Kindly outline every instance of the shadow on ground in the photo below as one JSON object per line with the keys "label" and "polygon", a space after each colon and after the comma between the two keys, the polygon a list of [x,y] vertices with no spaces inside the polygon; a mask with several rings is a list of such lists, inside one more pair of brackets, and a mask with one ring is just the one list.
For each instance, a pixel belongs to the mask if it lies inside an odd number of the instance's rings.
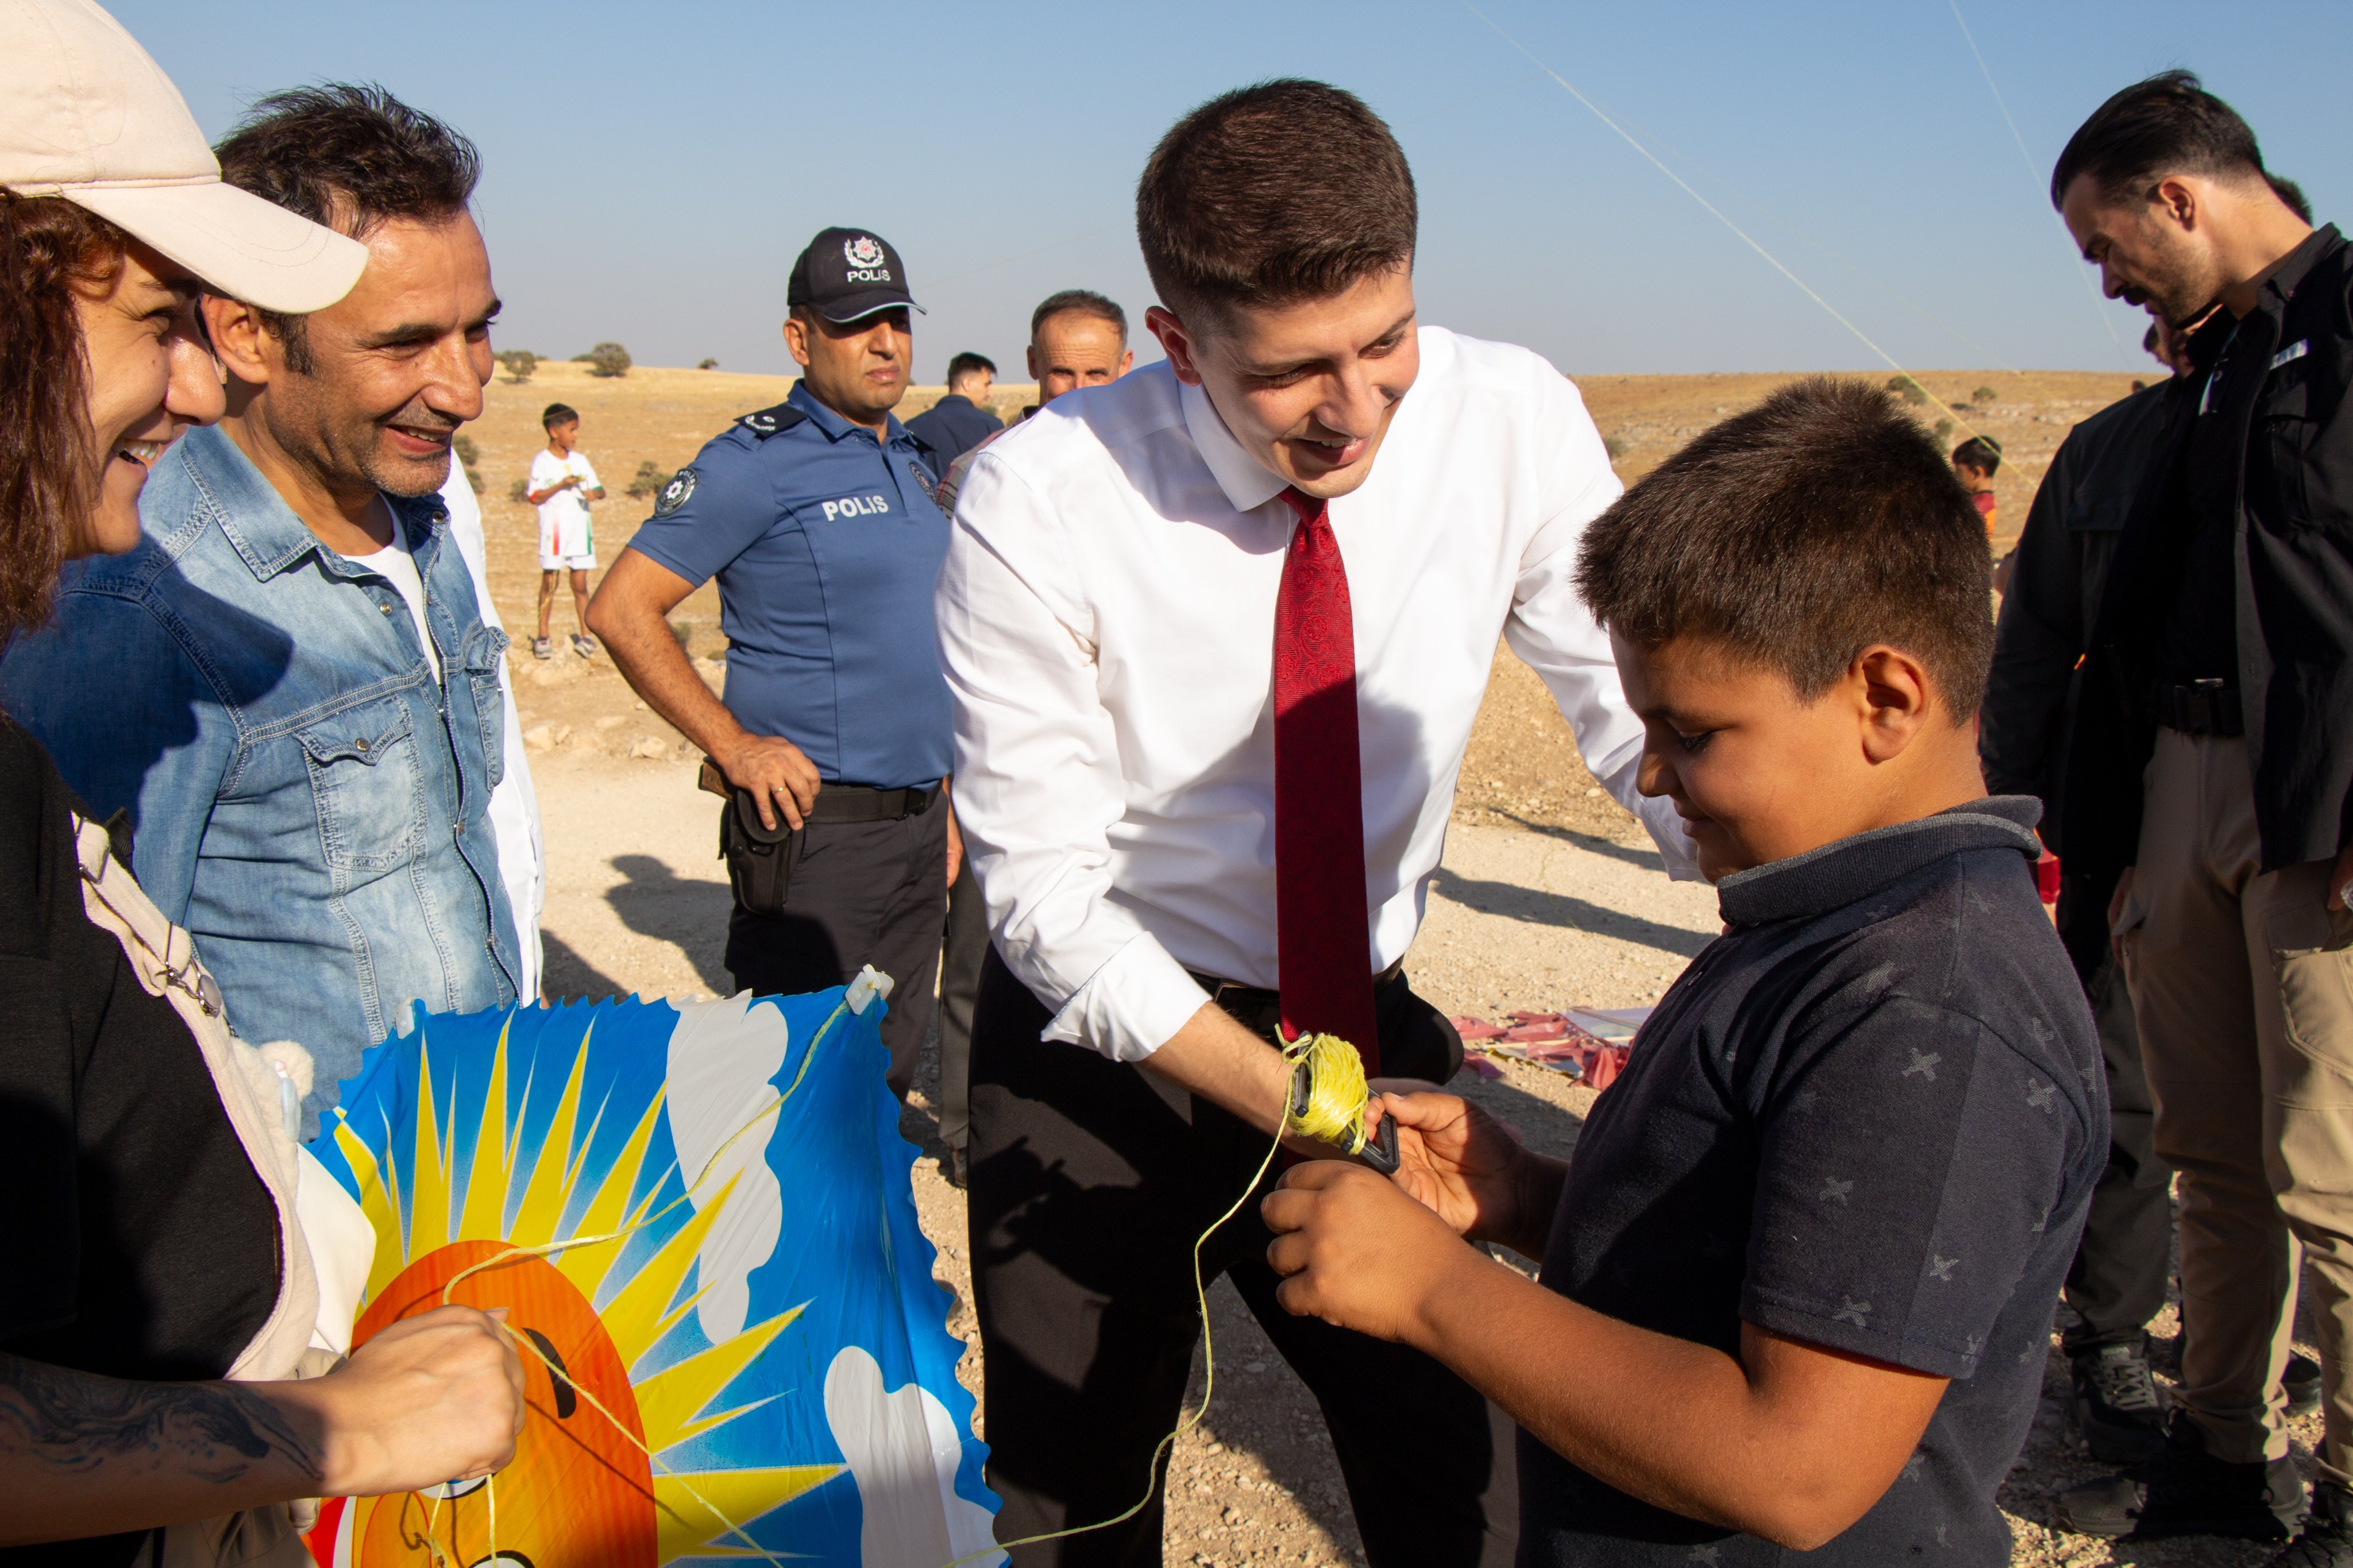
{"label": "shadow on ground", "polygon": [[575,998],[595,1001],[628,995],[630,990],[601,971],[556,935],[543,928],[541,935],[543,954],[543,990],[549,998],[559,1003]]}
{"label": "shadow on ground", "polygon": [[[1475,912],[1496,915],[1542,925],[1611,936],[1688,958],[1694,956],[1713,940],[1713,936],[1625,913],[1577,897],[1463,876],[1441,868],[1431,884],[1435,891]],[[1653,854],[1647,858],[1654,867],[1658,858]],[[1607,843],[1595,839],[1595,847]]]}
{"label": "shadow on ground", "polygon": [[685,956],[707,992],[716,996],[731,995],[736,988],[723,961],[732,900],[725,883],[681,878],[663,861],[650,855],[628,854],[613,857],[609,864],[628,880],[607,890],[607,901],[625,925],[635,933],[675,945]]}

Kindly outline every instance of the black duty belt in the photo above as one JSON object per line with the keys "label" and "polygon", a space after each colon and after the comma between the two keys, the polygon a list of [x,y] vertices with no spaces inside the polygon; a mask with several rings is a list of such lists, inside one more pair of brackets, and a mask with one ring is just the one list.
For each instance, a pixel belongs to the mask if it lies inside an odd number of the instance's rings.
{"label": "black duty belt", "polygon": [[2240,737],[2245,732],[2238,688],[2220,679],[2206,679],[2189,683],[2158,682],[2149,689],[2150,714],[2159,725],[2191,736]]}
{"label": "black duty belt", "polygon": [[[821,785],[812,809],[803,815],[806,822],[824,824],[853,824],[899,820],[924,814],[940,796],[943,784],[887,789],[827,782]],[[733,793],[715,764],[706,759],[702,764],[699,784],[706,792],[725,796]]]}
{"label": "black duty belt", "polygon": [[[1280,993],[1273,989],[1248,985],[1206,973],[1187,970],[1188,974],[1209,994],[1210,999],[1230,1014],[1240,1015],[1280,1006]],[[1378,992],[1402,977],[1403,961],[1399,959],[1372,978],[1374,989]]]}

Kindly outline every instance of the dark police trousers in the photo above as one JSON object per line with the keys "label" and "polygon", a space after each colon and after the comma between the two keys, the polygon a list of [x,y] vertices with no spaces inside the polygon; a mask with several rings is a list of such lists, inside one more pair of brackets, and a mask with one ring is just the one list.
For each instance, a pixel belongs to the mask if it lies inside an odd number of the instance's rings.
{"label": "dark police trousers", "polygon": [[2062,1336],[2069,1352],[2111,1342],[2139,1342],[2147,1323],[2164,1307],[2169,1277],[2172,1226],[2169,1171],[2154,1151],[2154,1115],[2127,987],[2112,954],[2102,963],[2087,985],[2104,1058],[2111,1103],[2110,1159],[2094,1190],[2083,1238],[2065,1280],[2063,1300],[2083,1319]]}
{"label": "dark police trousers", "polygon": [[[972,1036],[969,1234],[985,1366],[988,1483],[1004,1500],[995,1526],[1000,1542],[1109,1519],[1140,1500],[1155,1447],[1176,1422],[1200,1327],[1190,1265],[1193,1241],[1237,1196],[1267,1152],[1270,1139],[1225,1111],[1081,1046],[1039,1039],[1050,1016],[991,950],[984,963]],[[1323,1409],[1372,1568],[1506,1568],[1517,1535],[1514,1424],[1455,1375],[1424,1354],[1283,1311],[1264,1254],[1270,1239],[1253,1199],[1201,1249],[1204,1282],[1223,1272]],[[1165,1467],[1148,1506],[1123,1525],[1012,1552],[1014,1564],[1158,1568],[1163,1560]],[[1399,978],[1381,992],[1378,1011],[1385,1071],[1397,1076],[1444,1075],[1430,1011]],[[1274,1020],[1234,1009],[1246,1026],[1271,1036]],[[1219,1403],[1248,1397],[1220,1379]]]}
{"label": "dark police trousers", "polygon": [[738,906],[732,909],[724,960],[738,989],[760,994],[790,994],[845,984],[867,963],[891,975],[894,983],[880,1033],[891,1058],[887,1079],[895,1096],[906,1098],[934,1011],[945,897],[946,809],[943,801],[919,815],[877,822],[809,822],[795,838],[789,882],[780,914],[752,914]]}

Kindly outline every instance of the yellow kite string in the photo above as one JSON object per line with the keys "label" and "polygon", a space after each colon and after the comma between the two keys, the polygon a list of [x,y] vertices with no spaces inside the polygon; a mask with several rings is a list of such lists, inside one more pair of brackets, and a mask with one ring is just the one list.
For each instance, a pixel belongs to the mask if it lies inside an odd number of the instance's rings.
{"label": "yellow kite string", "polygon": [[[1087,1533],[1124,1522],[1147,1506],[1157,1489],[1161,1456],[1205,1417],[1214,1392],[1214,1347],[1200,1264],[1200,1251],[1211,1236],[1237,1215],[1271,1168],[1286,1130],[1359,1154],[1366,1143],[1364,1122],[1370,1095],[1361,1057],[1352,1045],[1332,1035],[1303,1036],[1282,1049],[1285,1061],[1307,1063],[1309,1076],[1307,1105],[1293,1106],[1287,1081],[1282,1121],[1259,1166],[1234,1203],[1197,1238],[1192,1250],[1193,1274],[1203,1335],[1205,1378],[1203,1398],[1158,1444],[1148,1462],[1144,1496],[1122,1513],[1092,1524],[999,1542],[953,1560],[941,1568],[951,1568],[1015,1548]],[[812,1037],[799,1071],[786,1090],[724,1140],[692,1184],[665,1208],[623,1229],[600,1237],[576,1237],[536,1247],[511,1247],[454,1275],[443,1289],[443,1305],[459,1281],[515,1258],[550,1255],[568,1248],[618,1240],[651,1225],[691,1196],[736,1140],[778,1110],[802,1083],[819,1040],[847,1009],[839,1005]],[[567,1378],[576,1395],[680,1487],[754,1554],[779,1568],[786,1565],[670,1467],[585,1387]],[[538,1358],[554,1378],[561,1372],[536,1344],[499,1325],[509,1342]],[[494,1479],[487,1487],[492,1563],[496,1560]],[[427,1542],[438,1562],[446,1561],[431,1537],[428,1519]]]}
{"label": "yellow kite string", "polygon": [[1350,1043],[1331,1035],[1303,1036],[1282,1049],[1286,1062],[1306,1062],[1310,1073],[1308,1103],[1303,1110],[1293,1104],[1287,1079],[1282,1121],[1256,1172],[1233,1204],[1197,1238],[1192,1250],[1193,1275],[1203,1338],[1205,1381],[1201,1405],[1182,1414],[1175,1428],[1158,1443],[1148,1463],[1144,1495],[1123,1512],[1095,1523],[1016,1539],[953,1560],[941,1568],[956,1568],[1000,1551],[1084,1534],[1124,1522],[1146,1508],[1159,1487],[1159,1466],[1164,1453],[1204,1418],[1214,1393],[1214,1345],[1200,1266],[1201,1250],[1208,1240],[1240,1210],[1271,1166],[1285,1131],[1297,1132],[1356,1154],[1365,1147],[1364,1120],[1370,1094],[1361,1057]]}

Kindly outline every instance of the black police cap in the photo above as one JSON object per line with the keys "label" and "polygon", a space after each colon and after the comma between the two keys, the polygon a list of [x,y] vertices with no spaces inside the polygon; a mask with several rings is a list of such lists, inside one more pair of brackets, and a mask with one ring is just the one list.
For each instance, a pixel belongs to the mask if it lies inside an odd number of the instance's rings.
{"label": "black police cap", "polygon": [[807,306],[829,321],[845,324],[885,310],[908,307],[921,311],[907,290],[905,271],[896,250],[866,229],[832,227],[819,233],[796,260],[788,284],[787,307]]}

